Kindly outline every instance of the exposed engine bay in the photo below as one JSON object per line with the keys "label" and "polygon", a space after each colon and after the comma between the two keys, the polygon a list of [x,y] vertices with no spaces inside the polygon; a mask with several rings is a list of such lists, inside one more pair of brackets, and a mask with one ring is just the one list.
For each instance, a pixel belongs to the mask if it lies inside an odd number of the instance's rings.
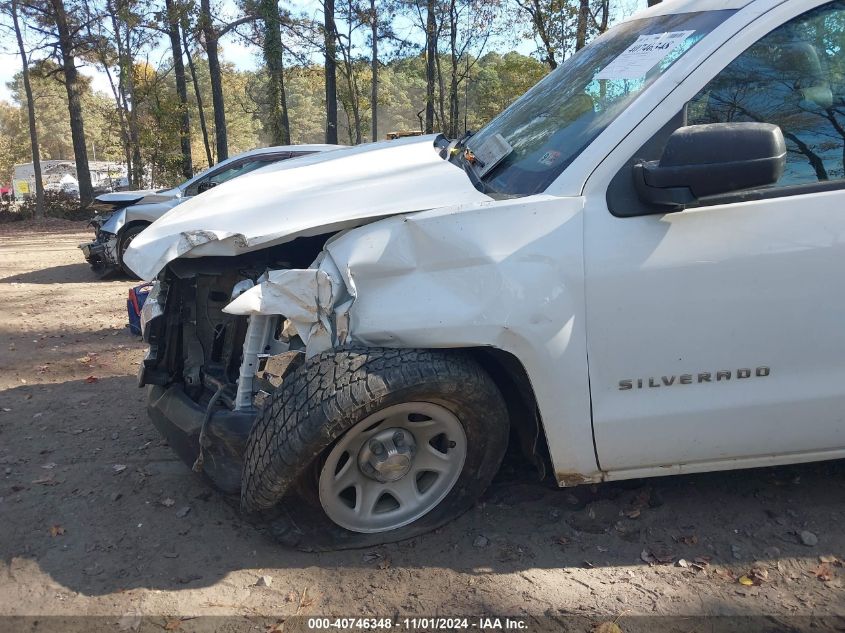
{"label": "exposed engine bay", "polygon": [[227,313],[222,310],[242,291],[252,287],[267,271],[309,266],[330,235],[298,239],[288,244],[236,257],[214,257],[175,260],[161,272],[142,312],[144,338],[150,346],[139,373],[139,386],[150,385],[148,408],[153,421],[184,460],[194,463],[195,470],[202,470],[224,491],[235,492],[239,489],[241,457],[259,403],[304,356],[305,345],[287,319],[280,316],[252,318],[270,331],[252,332],[252,343],[246,339],[250,333],[250,317]]}

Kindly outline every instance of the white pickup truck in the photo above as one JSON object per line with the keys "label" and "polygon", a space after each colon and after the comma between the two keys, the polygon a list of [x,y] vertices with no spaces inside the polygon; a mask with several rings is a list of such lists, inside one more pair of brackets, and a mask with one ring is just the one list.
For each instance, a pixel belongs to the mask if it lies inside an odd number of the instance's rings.
{"label": "white pickup truck", "polygon": [[133,240],[125,259],[140,277],[159,280],[142,312],[149,347],[139,378],[149,389],[148,412],[176,450],[224,491],[240,494],[243,509],[264,514],[281,542],[309,549],[361,546],[413,536],[442,524],[474,504],[498,468],[508,442],[514,442],[559,485],[845,458],[845,2],[816,0],[669,0],[618,25],[574,55],[479,132],[454,141],[434,135],[361,146],[265,167],[178,206]]}

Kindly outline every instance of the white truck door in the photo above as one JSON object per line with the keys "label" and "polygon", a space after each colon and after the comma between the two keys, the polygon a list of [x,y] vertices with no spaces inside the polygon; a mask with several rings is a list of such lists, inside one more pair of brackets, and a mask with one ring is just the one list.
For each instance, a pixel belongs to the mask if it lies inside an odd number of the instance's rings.
{"label": "white truck door", "polygon": [[724,59],[722,70],[686,92],[695,95],[680,114],[638,152],[640,157],[658,159],[668,133],[685,124],[761,121],[779,125],[788,144],[787,168],[778,184],[744,199],[729,195],[683,212],[621,217],[644,205],[634,192],[631,170],[635,155],[598,195],[591,195],[588,182],[585,221],[585,258],[588,349],[597,457],[602,469],[618,476],[643,468],[643,475],[830,458],[845,447],[845,3],[812,1],[780,11],[791,19],[768,28]]}

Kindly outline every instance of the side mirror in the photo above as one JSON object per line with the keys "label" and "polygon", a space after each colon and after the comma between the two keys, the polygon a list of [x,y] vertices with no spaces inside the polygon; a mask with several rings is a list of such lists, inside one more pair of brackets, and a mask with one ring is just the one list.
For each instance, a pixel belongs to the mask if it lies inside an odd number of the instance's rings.
{"label": "side mirror", "polygon": [[776,125],[752,122],[748,123],[720,123],[682,127],[672,134],[659,161],[639,162],[634,165],[635,187],[640,198],[647,203],[679,210],[701,198],[777,184],[784,171],[786,163],[786,146],[782,131]]}
{"label": "side mirror", "polygon": [[207,180],[202,182],[198,185],[197,190],[198,194],[202,193],[211,189],[220,184],[211,180]]}

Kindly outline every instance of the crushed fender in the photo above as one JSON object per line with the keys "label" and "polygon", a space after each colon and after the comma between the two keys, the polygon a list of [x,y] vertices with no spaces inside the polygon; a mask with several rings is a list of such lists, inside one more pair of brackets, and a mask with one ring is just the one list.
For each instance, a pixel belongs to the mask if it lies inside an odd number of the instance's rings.
{"label": "crushed fender", "polygon": [[272,270],[263,275],[258,284],[242,293],[222,310],[229,314],[252,316],[257,315],[282,315],[288,319],[306,346],[306,356],[310,357],[345,342],[349,333],[348,312],[354,299],[354,293],[345,285],[339,272],[330,257],[321,257],[315,264],[316,268]]}

